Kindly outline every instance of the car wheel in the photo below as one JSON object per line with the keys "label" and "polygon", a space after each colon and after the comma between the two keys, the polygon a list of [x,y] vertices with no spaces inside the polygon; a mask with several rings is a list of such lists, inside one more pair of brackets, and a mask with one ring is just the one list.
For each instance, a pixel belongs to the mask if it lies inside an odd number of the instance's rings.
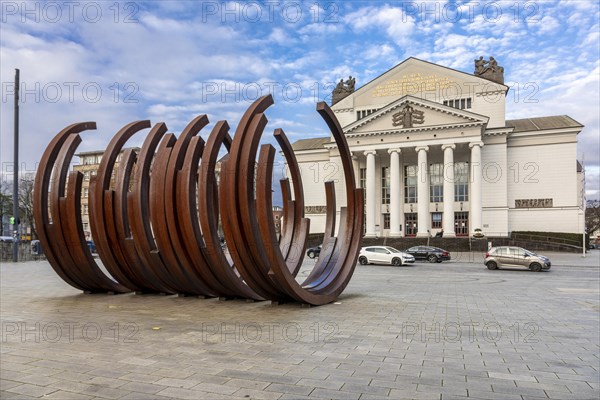
{"label": "car wheel", "polygon": [[428,256],[428,260],[430,263],[434,263],[438,260],[436,256],[432,254],[433,255]]}
{"label": "car wheel", "polygon": [[368,263],[368,261],[366,257],[362,256],[359,259],[359,263],[362,265],[367,265]]}
{"label": "car wheel", "polygon": [[497,263],[493,261],[489,261],[486,265],[489,270],[494,270],[498,268]]}
{"label": "car wheel", "polygon": [[538,263],[533,263],[530,265],[530,269],[535,272],[538,272],[542,270],[542,266]]}
{"label": "car wheel", "polygon": [[396,257],[392,261],[392,265],[397,266],[401,266],[402,264],[401,259]]}
{"label": "car wheel", "polygon": [[313,251],[309,251],[307,254],[309,258],[314,259],[315,257],[315,253]]}

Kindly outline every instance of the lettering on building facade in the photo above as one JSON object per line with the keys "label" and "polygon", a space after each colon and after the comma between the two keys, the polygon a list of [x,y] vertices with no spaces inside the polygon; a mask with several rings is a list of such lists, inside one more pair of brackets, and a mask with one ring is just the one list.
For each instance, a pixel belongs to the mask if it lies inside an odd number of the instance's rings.
{"label": "lettering on building facade", "polygon": [[412,73],[404,75],[398,79],[389,80],[382,84],[375,87],[372,93],[372,97],[400,96],[409,95],[425,91],[433,91],[447,88],[457,84],[448,77],[441,77],[437,75],[423,75],[420,73]]}
{"label": "lettering on building facade", "polygon": [[515,199],[515,208],[553,208],[553,198],[547,198],[545,199]]}
{"label": "lettering on building facade", "polygon": [[305,206],[305,213],[308,214],[326,214],[327,212],[327,207],[324,205],[318,205],[314,206]]}

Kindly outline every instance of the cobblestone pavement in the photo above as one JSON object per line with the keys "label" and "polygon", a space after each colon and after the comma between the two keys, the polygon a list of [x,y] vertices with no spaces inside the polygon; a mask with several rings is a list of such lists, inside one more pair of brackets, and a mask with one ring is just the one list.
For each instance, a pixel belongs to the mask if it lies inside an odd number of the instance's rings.
{"label": "cobblestone pavement", "polygon": [[269,303],[152,295],[84,295],[62,282],[45,261],[1,265],[1,399],[93,399],[316,399],[409,399],[598,399],[600,394],[599,374],[600,250],[582,259],[581,255],[549,254],[555,263],[549,272],[510,271],[488,271],[481,263],[481,255],[461,254],[458,260],[438,264],[418,263],[411,267],[358,266],[350,285],[335,304],[305,309],[296,303],[273,306]]}

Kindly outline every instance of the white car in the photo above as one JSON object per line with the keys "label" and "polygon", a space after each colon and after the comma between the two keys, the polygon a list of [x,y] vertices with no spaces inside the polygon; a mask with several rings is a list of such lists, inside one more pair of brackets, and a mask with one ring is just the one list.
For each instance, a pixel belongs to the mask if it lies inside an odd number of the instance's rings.
{"label": "white car", "polygon": [[374,264],[389,264],[398,266],[415,263],[415,259],[412,255],[400,251],[392,247],[386,246],[369,246],[361,248],[358,259],[361,265]]}

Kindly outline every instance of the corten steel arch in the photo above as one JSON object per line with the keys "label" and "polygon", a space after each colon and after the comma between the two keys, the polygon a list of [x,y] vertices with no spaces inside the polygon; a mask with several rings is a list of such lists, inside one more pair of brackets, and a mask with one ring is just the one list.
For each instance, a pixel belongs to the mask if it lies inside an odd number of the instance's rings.
{"label": "corten steel arch", "polygon": [[[266,123],[264,112],[272,103],[270,96],[265,96],[254,103],[243,116],[233,141],[232,147],[221,176],[222,191],[221,208],[224,213],[223,226],[226,236],[234,241],[232,256],[240,273],[251,287],[268,299],[276,301],[290,299],[314,305],[326,304],[334,300],[346,287],[355,268],[363,226],[363,190],[356,189],[350,153],[341,128],[333,113],[325,103],[318,103],[317,110],[329,127],[336,142],[342,162],[346,186],[347,206],[341,210],[341,220],[337,239],[333,236],[335,207],[333,183],[327,183],[327,232],[324,239],[324,251],[312,272],[302,284],[297,283],[293,261],[291,269],[283,253],[274,228],[271,198],[271,180],[275,149],[269,145],[263,145],[260,152],[256,182],[256,200],[253,193],[254,163],[260,138]],[[297,164],[283,131],[278,130],[276,134],[292,171]],[[292,230],[302,232],[297,236],[301,238],[308,229],[308,220],[295,217]],[[295,245],[290,244],[289,248],[299,247]]]}
{"label": "corten steel arch", "polygon": [[34,217],[40,241],[48,260],[52,267],[63,280],[75,288],[91,292],[112,292],[119,293],[128,292],[127,288],[106,276],[95,262],[91,254],[84,236],[81,220],[81,190],[83,175],[79,172],[73,171],[69,176],[68,188],[65,195],[65,177],[73,154],[80,141],[79,132],[97,128],[94,122],[72,124],[57,134],[47,147],[40,162],[34,184]]}
{"label": "corten steel arch", "polygon": [[[267,121],[264,112],[274,101],[269,94],[255,101],[243,115],[232,140],[227,122],[219,120],[205,142],[198,134],[208,123],[206,115],[200,115],[190,122],[178,138],[168,133],[165,123],[158,123],[151,129],[138,154],[130,149],[122,151],[127,140],[136,132],[150,127],[150,121],[137,121],[124,126],[109,143],[97,174],[90,183],[90,208],[92,233],[105,268],[118,283],[103,273],[89,252],[82,229],[80,200],[83,175],[79,172],[68,173],[70,161],[81,139],[78,132],[95,128],[95,123],[81,123],[68,126],[54,138],[44,153],[35,182],[35,221],[51,265],[63,280],[81,290],[92,292],[155,292],[243,298],[281,302],[291,300],[314,305],[321,305],[334,301],[347,285],[355,268],[363,226],[363,191],[356,188],[350,153],[341,128],[333,113],[325,103],[318,103],[317,110],[329,127],[336,142],[342,163],[346,188],[347,206],[341,208],[339,229],[336,237],[336,207],[334,182],[325,182],[327,215],[323,248],[314,268],[301,284],[297,280],[307,243],[310,220],[304,216],[304,202],[300,171],[291,146],[282,129],[276,129],[274,135],[288,164],[292,185],[287,178],[280,181],[285,216],[279,238],[276,233],[272,210],[272,180],[275,149],[270,145],[258,146]],[[231,258],[232,264],[223,250],[218,236],[219,214]],[[229,152],[221,161],[221,171],[218,181],[215,175],[218,155],[223,146]],[[116,168],[117,156],[122,153],[121,159]]]}

